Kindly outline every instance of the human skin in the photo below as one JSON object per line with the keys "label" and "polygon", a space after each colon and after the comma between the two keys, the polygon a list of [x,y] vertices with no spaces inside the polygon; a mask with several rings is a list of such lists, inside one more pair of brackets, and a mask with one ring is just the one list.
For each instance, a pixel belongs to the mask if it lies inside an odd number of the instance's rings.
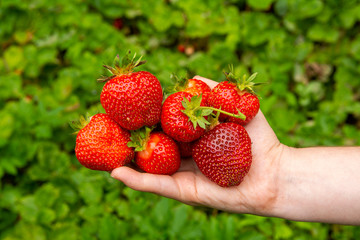
{"label": "human skin", "polygon": [[[249,172],[242,183],[238,186],[226,188],[221,187],[211,181],[203,175],[192,160],[183,161],[179,171],[170,176],[164,175],[158,175],[140,172],[128,166],[121,167],[113,170],[111,176],[121,181],[129,187],[135,190],[154,193],[159,195],[177,200],[186,204],[197,206],[205,206],[233,213],[241,213],[283,218],[291,220],[358,225],[360,220],[360,147],[327,147],[295,148],[284,145],[278,139],[261,111],[245,127],[252,141],[253,162]],[[205,81],[212,89],[218,82],[197,76],[195,78]]]}

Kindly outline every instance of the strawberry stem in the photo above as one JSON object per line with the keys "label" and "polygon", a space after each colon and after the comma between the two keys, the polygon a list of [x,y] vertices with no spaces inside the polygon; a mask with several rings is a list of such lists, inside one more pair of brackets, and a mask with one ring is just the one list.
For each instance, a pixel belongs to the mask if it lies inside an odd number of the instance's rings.
{"label": "strawberry stem", "polygon": [[197,109],[208,109],[218,112],[225,114],[232,117],[238,118],[244,120],[246,119],[246,116],[238,110],[238,114],[234,114],[229,112],[223,111],[223,110],[212,107],[209,107],[201,106]]}

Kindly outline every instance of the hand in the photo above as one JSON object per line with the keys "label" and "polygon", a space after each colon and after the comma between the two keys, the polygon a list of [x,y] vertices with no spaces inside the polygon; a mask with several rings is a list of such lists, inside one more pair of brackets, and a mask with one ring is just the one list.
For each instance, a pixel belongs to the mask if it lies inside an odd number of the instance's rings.
{"label": "hand", "polygon": [[[280,143],[260,110],[255,118],[248,124],[245,127],[252,141],[253,162],[249,172],[242,183],[238,186],[223,188],[211,181],[202,174],[192,159],[184,159],[180,168],[176,173],[170,176],[164,175],[156,175],[147,173],[143,173],[126,166],[117,168],[112,171],[111,176],[121,181],[129,187],[135,190],[149,192],[177,200],[190,205],[200,205],[236,213],[247,213],[270,216],[277,200],[278,193],[277,179],[280,159],[285,146]],[[216,86],[217,82],[198,76],[194,77],[204,81],[212,88]]]}

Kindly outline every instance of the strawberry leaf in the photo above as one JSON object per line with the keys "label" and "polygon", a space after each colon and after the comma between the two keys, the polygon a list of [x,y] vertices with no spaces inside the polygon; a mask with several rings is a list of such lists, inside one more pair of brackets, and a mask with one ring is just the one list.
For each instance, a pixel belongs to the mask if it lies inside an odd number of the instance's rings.
{"label": "strawberry leaf", "polygon": [[211,114],[213,110],[205,108],[202,105],[201,107],[202,95],[197,95],[199,96],[193,96],[190,101],[188,99],[184,98],[183,102],[182,100],[182,105],[185,109],[181,111],[186,115],[189,117],[189,121],[191,121],[193,125],[193,126],[195,130],[198,125],[202,128],[206,129],[206,126],[210,124],[204,117],[209,115]]}
{"label": "strawberry leaf", "polygon": [[108,77],[106,76],[102,76],[96,80],[99,82],[106,82],[114,78],[115,77],[117,76],[115,75],[113,75]]}
{"label": "strawberry leaf", "polygon": [[133,147],[136,152],[139,152],[145,150],[146,148],[147,143],[150,136],[151,131],[155,128],[155,126],[151,127],[145,127],[147,126],[144,127],[137,130],[130,131],[131,133],[130,141],[127,144],[128,147]]}
{"label": "strawberry leaf", "polygon": [[224,72],[224,74],[229,82],[235,83],[237,87],[240,91],[246,91],[254,95],[256,95],[256,94],[253,89],[254,86],[260,85],[261,84],[255,83],[254,82],[255,77],[256,79],[257,73],[253,73],[250,77],[248,77],[244,74],[242,77],[235,75],[233,65],[229,65],[229,72]]}
{"label": "strawberry leaf", "polygon": [[129,50],[129,52],[125,54],[121,60],[120,62],[120,58],[119,55],[116,56],[113,63],[114,67],[106,65],[102,66],[107,69],[112,75],[111,77],[101,77],[97,80],[100,82],[104,82],[108,81],[113,78],[124,74],[128,74],[133,72],[135,67],[139,66],[145,63],[147,61],[142,61],[142,56],[140,56],[137,60],[136,57],[136,52],[132,58],[128,57],[131,53]]}
{"label": "strawberry leaf", "polygon": [[213,111],[212,109],[201,109],[200,114],[202,116],[206,116],[210,115]]}
{"label": "strawberry leaf", "polygon": [[185,89],[186,89],[188,82],[188,78],[182,77],[180,77],[174,73],[173,72],[170,76],[170,81],[171,79],[172,83],[169,87],[165,88],[164,92],[167,96],[172,94],[176,92],[182,91]]}
{"label": "strawberry leaf", "polygon": [[247,82],[252,82],[256,77],[258,73],[256,72],[257,73],[253,73],[247,80]]}
{"label": "strawberry leaf", "polygon": [[85,118],[83,115],[80,116],[78,120],[74,120],[70,122],[69,123],[70,127],[74,129],[72,130],[75,130],[74,134],[76,134],[90,122],[91,118],[91,116],[87,113]]}
{"label": "strawberry leaf", "polygon": [[198,123],[201,128],[205,129],[206,127],[205,123],[201,121],[196,122]]}
{"label": "strawberry leaf", "polygon": [[182,102],[182,106],[186,109],[188,108],[189,105],[190,107],[190,102],[185,96]]}
{"label": "strawberry leaf", "polygon": [[194,106],[200,106],[201,104],[202,99],[202,95],[200,94],[201,95],[196,95],[191,98],[191,104]]}

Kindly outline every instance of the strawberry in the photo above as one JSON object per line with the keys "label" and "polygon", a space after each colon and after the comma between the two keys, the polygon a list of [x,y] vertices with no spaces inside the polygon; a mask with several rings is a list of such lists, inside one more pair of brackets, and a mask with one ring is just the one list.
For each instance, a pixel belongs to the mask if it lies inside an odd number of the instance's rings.
{"label": "strawberry", "polygon": [[134,150],[127,146],[127,144],[130,140],[130,132],[122,128],[106,114],[101,113],[93,116],[90,121],[82,117],[78,123],[73,122],[73,127],[82,129],[77,132],[75,153],[78,160],[82,165],[90,169],[104,171],[110,171],[118,167],[128,164],[134,157]]}
{"label": "strawberry", "polygon": [[185,45],[183,44],[178,44],[177,46],[177,50],[182,53],[186,52],[185,51]]}
{"label": "strawberry", "polygon": [[251,139],[243,126],[232,122],[228,122],[226,123],[221,123],[208,132],[197,141],[195,143],[193,147],[193,158],[201,172],[212,181],[222,187],[236,186],[240,184],[249,170],[252,162]]}
{"label": "strawberry", "polygon": [[[207,129],[206,128],[212,123],[206,120],[214,110],[222,113],[229,114],[221,110],[206,106],[206,105],[202,99],[202,95],[194,96],[187,92],[177,92],[170,95],[163,103],[161,115],[161,125],[164,132],[178,142],[191,142],[197,139],[205,133]],[[230,114],[232,116],[242,118],[245,116],[238,112],[238,115],[234,114]]]}
{"label": "strawberry", "polygon": [[226,112],[235,113],[240,112],[247,116],[245,120],[224,115],[225,114],[220,114],[219,121],[228,121],[238,123],[244,125],[251,121],[255,116],[258,113],[260,105],[259,100],[253,90],[253,86],[258,85],[252,81],[256,77],[256,73],[252,75],[247,79],[245,76],[242,78],[237,78],[230,70],[230,73],[225,73],[227,80],[218,84],[211,92],[208,98],[208,102],[209,106],[216,108],[220,108]]}
{"label": "strawberry", "polygon": [[[206,119],[200,115],[200,124],[203,124],[203,128],[195,123],[197,120],[196,118],[193,122],[189,121],[189,116],[182,112],[185,108],[181,101],[186,99],[188,104],[190,99],[192,99],[193,95],[187,92],[177,92],[170,95],[164,102],[162,107],[161,118],[161,125],[164,132],[171,137],[177,141],[182,142],[189,142],[193,141],[198,138],[205,133],[206,129],[205,128]],[[196,102],[199,106],[204,104],[201,103],[201,98],[197,98]]]}
{"label": "strawberry", "polygon": [[116,18],[115,20],[114,18],[113,25],[116,29],[120,30],[122,29],[124,25],[123,20],[122,18]]}
{"label": "strawberry", "polygon": [[194,142],[177,142],[178,148],[179,146],[180,156],[184,158],[188,158],[192,156],[192,149]]}
{"label": "strawberry", "polygon": [[170,175],[174,173],[179,169],[181,162],[180,157],[180,153],[177,145],[174,140],[165,134],[161,132],[151,132],[151,129],[146,127],[146,129],[140,129],[136,131],[132,131],[131,139],[132,141],[127,145],[131,147],[135,147],[135,162],[137,166],[145,172],[155,174]]}
{"label": "strawberry", "polygon": [[163,97],[161,84],[155,76],[146,71],[133,72],[134,68],[144,63],[141,58],[135,61],[136,53],[130,61],[127,54],[123,59],[121,65],[119,60],[115,62],[115,67],[105,66],[113,75],[109,77],[103,77],[97,80],[101,82],[106,82],[101,92],[100,101],[107,114],[117,122],[122,127],[129,130],[135,130],[145,126],[152,126],[159,122]]}

